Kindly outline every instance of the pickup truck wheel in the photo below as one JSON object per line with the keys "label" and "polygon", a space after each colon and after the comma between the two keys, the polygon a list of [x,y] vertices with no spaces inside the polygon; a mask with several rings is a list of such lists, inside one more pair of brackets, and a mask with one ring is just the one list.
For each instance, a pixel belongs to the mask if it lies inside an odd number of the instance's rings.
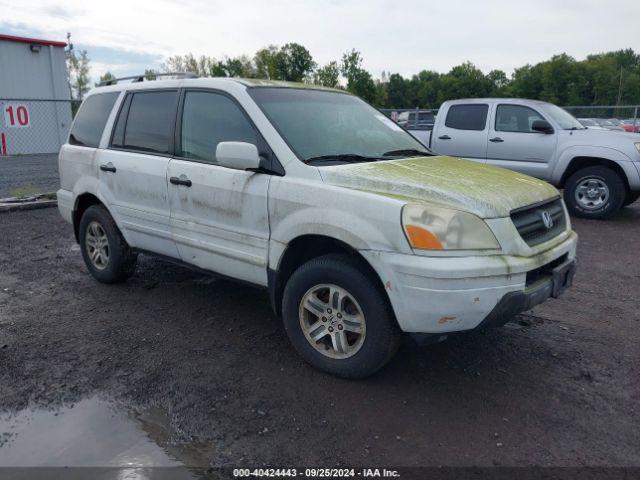
{"label": "pickup truck wheel", "polygon": [[565,202],[571,214],[579,217],[595,219],[606,219],[615,214],[623,205],[625,199],[626,191],[623,181],[616,172],[606,167],[594,166],[579,170],[570,176],[564,188],[564,196]]}
{"label": "pickup truck wheel", "polygon": [[632,204],[639,198],[640,198],[640,192],[636,192],[628,191],[625,198],[623,205],[623,207],[625,207]]}
{"label": "pickup truck wheel", "polygon": [[379,370],[390,360],[397,350],[400,338],[400,332],[385,294],[370,278],[358,262],[350,256],[331,254],[311,260],[300,267],[292,274],[285,288],[283,302],[283,318],[285,330],[294,347],[305,360],[316,368],[344,378],[364,378]]}
{"label": "pickup truck wheel", "polygon": [[137,255],[133,254],[112,218],[106,209],[101,206],[95,205],[88,208],[82,216],[79,227],[79,237],[82,256],[89,271],[95,279],[103,283],[116,283],[124,281],[133,274],[136,265]]}

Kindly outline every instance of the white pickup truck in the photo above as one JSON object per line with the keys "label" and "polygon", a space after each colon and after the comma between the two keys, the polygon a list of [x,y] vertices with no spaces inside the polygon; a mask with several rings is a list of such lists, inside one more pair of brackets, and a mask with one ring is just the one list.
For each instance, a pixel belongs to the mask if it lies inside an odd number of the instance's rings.
{"label": "white pickup truck", "polygon": [[568,112],[550,103],[532,100],[497,98],[493,99],[465,99],[444,102],[438,113],[432,132],[416,131],[411,133],[438,154],[454,156],[515,170],[547,181],[564,190],[564,198],[569,211],[576,216],[600,219],[609,218],[622,207],[635,201],[640,195],[640,135],[632,133],[586,129]]}

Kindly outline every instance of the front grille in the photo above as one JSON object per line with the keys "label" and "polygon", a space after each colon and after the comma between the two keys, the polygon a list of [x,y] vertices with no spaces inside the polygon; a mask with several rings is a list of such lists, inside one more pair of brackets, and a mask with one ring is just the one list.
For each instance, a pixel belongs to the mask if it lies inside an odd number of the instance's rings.
{"label": "front grille", "polygon": [[[529,246],[534,246],[551,239],[558,235],[566,229],[566,220],[561,199],[558,198],[553,200],[517,209],[511,212],[511,218],[516,228],[523,239]],[[549,229],[545,224],[544,217],[546,211],[554,224]]]}

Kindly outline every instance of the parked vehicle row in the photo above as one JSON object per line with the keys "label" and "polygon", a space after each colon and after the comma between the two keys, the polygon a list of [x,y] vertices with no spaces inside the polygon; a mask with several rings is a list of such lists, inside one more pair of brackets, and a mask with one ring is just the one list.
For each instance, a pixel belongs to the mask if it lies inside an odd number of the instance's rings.
{"label": "parked vehicle row", "polygon": [[596,219],[608,219],[621,208],[635,201],[640,195],[640,137],[620,131],[586,128],[568,112],[550,103],[520,99],[489,98],[446,101],[440,108],[432,131],[412,131],[413,135],[435,152],[510,169],[544,180],[564,190],[564,198],[570,212],[577,216]]}
{"label": "parked vehicle row", "polygon": [[[572,284],[577,239],[558,191],[546,182],[516,172],[431,153],[411,135],[369,105],[347,92],[282,82],[207,78],[144,81],[96,88],[84,99],[59,158],[61,187],[57,194],[59,211],[73,228],[88,270],[99,282],[121,282],[134,273],[138,253],[153,253],[181,263],[267,288],[276,314],[281,316],[290,341],[303,358],[318,368],[343,377],[365,377],[382,367],[395,354],[402,331],[424,341],[440,340],[449,333],[502,325],[516,314],[561,293]],[[435,135],[454,139],[467,131],[470,156],[488,118],[493,118],[488,102],[446,103]],[[520,124],[522,111],[499,111],[497,126],[512,129]],[[519,151],[515,138],[502,129],[509,152]],[[552,130],[551,125],[537,120],[534,132]],[[540,149],[552,149],[553,134]]]}
{"label": "parked vehicle row", "polygon": [[588,118],[578,118],[578,121],[584,126],[588,128],[595,129],[607,130],[618,131],[625,131],[620,120],[616,119],[589,118]]}

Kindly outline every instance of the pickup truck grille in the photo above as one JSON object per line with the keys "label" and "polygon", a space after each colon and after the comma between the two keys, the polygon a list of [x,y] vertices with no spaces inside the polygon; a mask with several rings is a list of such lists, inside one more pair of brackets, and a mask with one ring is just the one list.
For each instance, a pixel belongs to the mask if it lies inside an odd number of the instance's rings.
{"label": "pickup truck grille", "polygon": [[[511,218],[516,228],[523,239],[529,246],[534,246],[551,239],[558,235],[566,229],[566,220],[561,199],[558,198],[553,200],[542,203],[520,208],[511,212]],[[551,218],[551,225],[548,223]]]}

